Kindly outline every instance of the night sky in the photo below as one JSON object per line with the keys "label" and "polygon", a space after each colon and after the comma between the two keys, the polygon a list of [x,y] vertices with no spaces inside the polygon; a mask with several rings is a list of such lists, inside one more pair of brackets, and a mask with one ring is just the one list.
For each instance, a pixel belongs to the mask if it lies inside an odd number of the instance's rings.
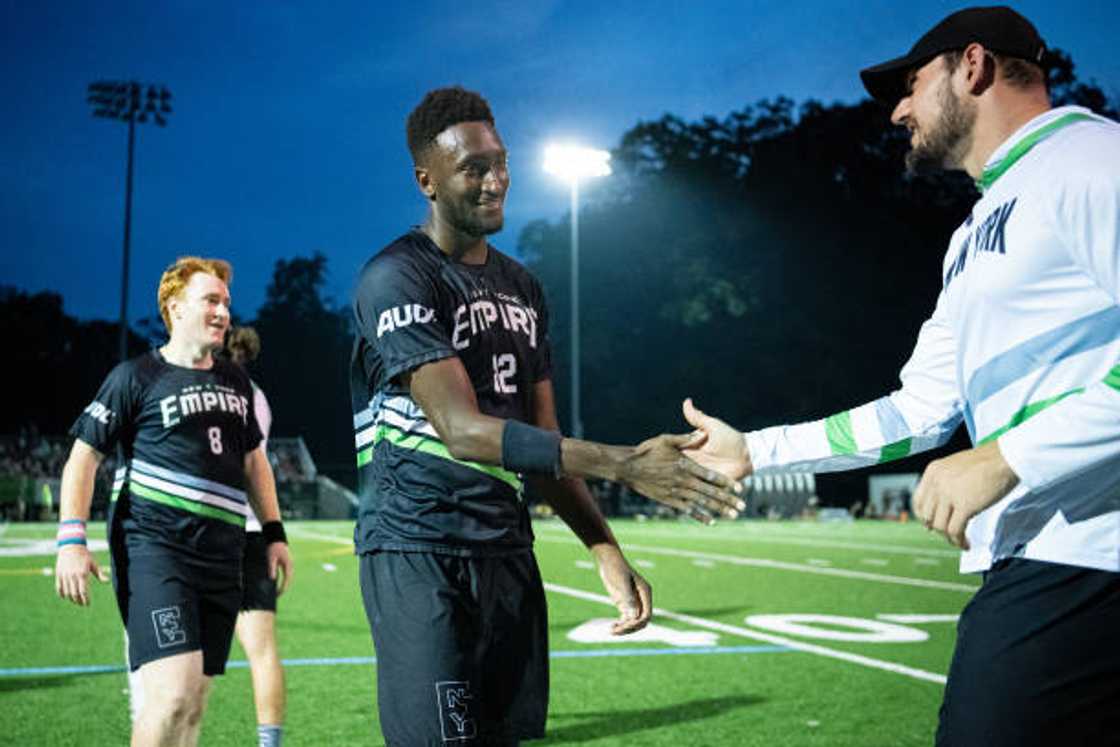
{"label": "night sky", "polygon": [[[929,27],[961,4],[929,1],[869,0],[861,3],[742,0],[738,2],[329,2],[76,2],[0,0],[0,98],[5,103],[0,143],[0,220],[3,226],[0,284],[62,293],[67,311],[79,317],[115,319],[118,314],[127,124],[92,117],[85,96],[87,83],[103,78],[162,83],[172,89],[174,112],[166,129],[147,124],[138,129],[133,216],[131,319],[152,316],[159,272],[178,255],[192,253],[228,258],[235,264],[234,311],[250,319],[262,301],[275,259],[323,252],[329,259],[329,295],[346,303],[355,271],[372,253],[425,216],[404,142],[404,118],[428,89],[457,82],[487,95],[510,153],[513,178],[505,229],[492,242],[513,254],[521,227],[535,218],[557,219],[567,211],[567,189],[540,171],[544,144],[557,139],[610,149],[638,121],[672,113],[688,119],[725,114],[766,97],[853,103],[863,96],[857,69],[902,53]],[[1014,5],[1036,23],[1046,41],[1072,54],[1079,76],[1120,99],[1120,57],[1115,53],[1120,3],[1029,1]]]}

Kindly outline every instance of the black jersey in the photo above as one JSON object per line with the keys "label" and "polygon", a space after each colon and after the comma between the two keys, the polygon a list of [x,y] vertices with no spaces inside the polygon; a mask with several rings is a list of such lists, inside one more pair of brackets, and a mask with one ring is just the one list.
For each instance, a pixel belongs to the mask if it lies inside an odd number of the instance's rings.
{"label": "black jersey", "polygon": [[253,393],[249,379],[239,367],[217,357],[209,370],[187,368],[167,363],[157,349],[114,367],[96,396],[72,427],[70,433],[104,454],[119,448],[121,461],[113,486],[111,532],[123,529],[130,543],[135,539],[185,553],[202,562],[222,562],[241,557],[247,504],[245,488],[245,458],[262,440],[253,407]]}
{"label": "black jersey", "polygon": [[467,265],[449,258],[422,232],[414,229],[379,252],[360,272],[354,305],[357,332],[351,361],[351,385],[361,502],[354,540],[358,553],[378,549],[437,551],[465,555],[494,554],[531,547],[532,539],[520,476],[498,467],[454,458],[398,376],[426,363],[457,355],[471,379],[481,413],[496,417],[532,422],[533,384],[552,377],[547,312],[540,284],[523,266],[490,246],[484,265]]}

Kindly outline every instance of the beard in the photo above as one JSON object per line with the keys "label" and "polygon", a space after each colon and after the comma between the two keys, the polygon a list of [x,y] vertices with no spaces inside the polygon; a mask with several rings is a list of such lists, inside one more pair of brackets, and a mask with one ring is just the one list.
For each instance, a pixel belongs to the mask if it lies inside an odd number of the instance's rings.
{"label": "beard", "polygon": [[479,238],[497,233],[502,230],[504,222],[504,211],[499,210],[495,215],[487,215],[476,209],[473,203],[459,203],[447,216],[448,222],[458,231],[466,235]]}
{"label": "beard", "polygon": [[938,97],[940,112],[938,118],[927,131],[917,130],[920,136],[918,142],[904,157],[908,174],[928,173],[936,170],[961,168],[965,157],[971,148],[973,141],[973,131],[977,115],[977,108],[974,102],[964,100],[953,93],[947,77],[941,81]]}

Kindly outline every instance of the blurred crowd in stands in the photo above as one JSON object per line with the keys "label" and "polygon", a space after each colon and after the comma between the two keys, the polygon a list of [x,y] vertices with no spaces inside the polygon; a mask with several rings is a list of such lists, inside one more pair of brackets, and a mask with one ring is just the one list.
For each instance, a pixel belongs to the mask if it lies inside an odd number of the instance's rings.
{"label": "blurred crowd in stands", "polygon": [[316,476],[316,468],[301,438],[273,438],[268,441],[268,455],[277,482],[298,482],[314,480]]}
{"label": "blurred crowd in stands", "polygon": [[0,438],[0,474],[33,477],[59,477],[67,455],[65,439],[43,437],[33,426],[21,430],[16,436]]}
{"label": "blurred crowd in stands", "polygon": [[[0,519],[33,521],[54,519],[58,504],[60,480],[72,441],[69,436],[42,435],[31,425],[13,436],[0,436]],[[281,484],[298,484],[315,480],[317,471],[314,462],[301,438],[275,438],[268,441],[268,452],[277,482]],[[103,519],[108,509],[117,460],[115,455],[108,455],[98,469],[91,512],[92,519]]]}

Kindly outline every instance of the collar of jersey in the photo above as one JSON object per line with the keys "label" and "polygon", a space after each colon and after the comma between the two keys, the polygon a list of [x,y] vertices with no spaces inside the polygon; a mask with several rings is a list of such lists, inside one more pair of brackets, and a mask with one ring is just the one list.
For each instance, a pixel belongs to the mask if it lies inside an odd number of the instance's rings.
{"label": "collar of jersey", "polygon": [[988,189],[1008,170],[1037,144],[1059,130],[1073,123],[1094,118],[1092,114],[1080,107],[1068,107],[1049,112],[1025,125],[1021,130],[1030,130],[1024,134],[1017,133],[1006,142],[1011,144],[997,148],[996,154],[1002,153],[998,160],[989,162],[975,184],[982,194]]}
{"label": "collar of jersey", "polygon": [[487,242],[487,260],[481,264],[470,264],[458,261],[444,252],[427,233],[423,231],[421,226],[417,225],[410,229],[416,235],[421,243],[436,256],[457,267],[465,268],[470,272],[483,272],[493,264],[495,248]]}

